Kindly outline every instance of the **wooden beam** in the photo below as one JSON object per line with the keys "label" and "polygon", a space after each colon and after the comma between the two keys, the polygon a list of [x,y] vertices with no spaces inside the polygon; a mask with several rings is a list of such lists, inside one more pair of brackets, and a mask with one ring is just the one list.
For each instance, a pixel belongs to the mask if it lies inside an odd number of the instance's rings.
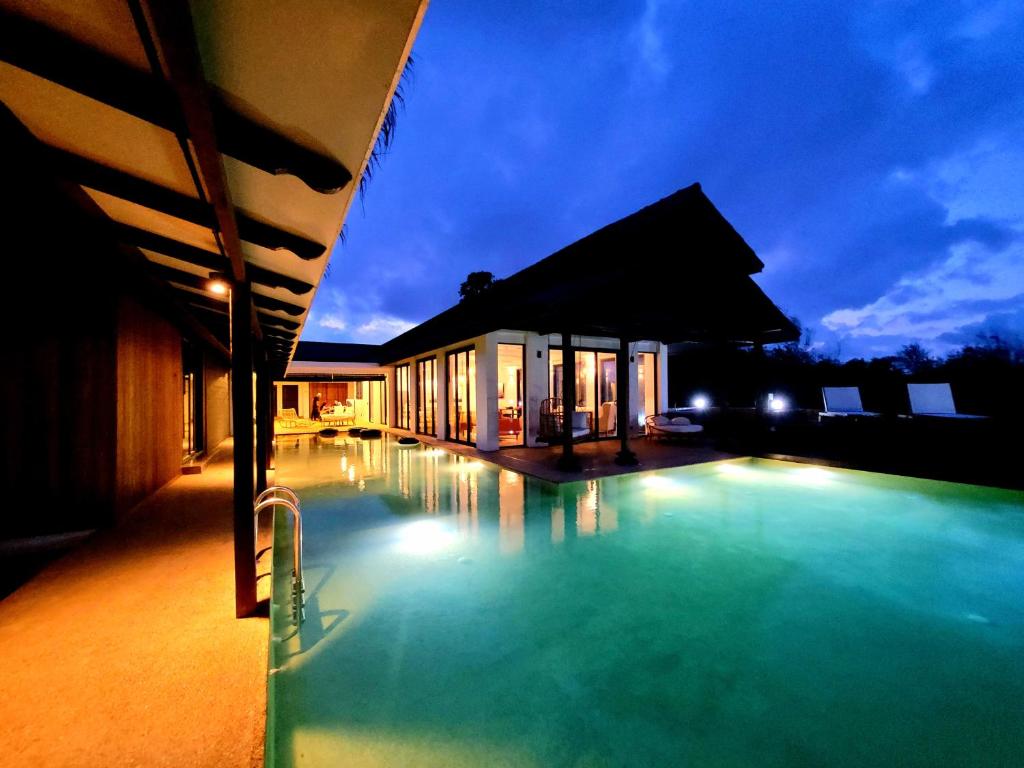
{"label": "wooden beam", "polygon": [[203,72],[190,11],[186,0],[161,0],[157,2],[142,0],[146,28],[138,29],[144,40],[148,33],[159,54],[159,63],[178,102],[207,198],[213,207],[218,229],[216,235],[231,264],[231,273],[236,284],[246,280],[245,261],[211,109],[207,85]]}
{"label": "wooden beam", "polygon": [[[204,201],[103,165],[58,148],[50,147],[49,151],[56,173],[64,179],[123,199],[203,227],[216,229],[217,221],[213,208]],[[326,252],[325,246],[256,219],[236,207],[235,215],[241,240],[272,250],[287,250],[304,260],[316,259]]]}
{"label": "wooden beam", "polygon": [[291,330],[298,330],[300,326],[299,323],[274,315],[257,308],[257,314],[260,321],[264,326],[268,324]]}
{"label": "wooden beam", "polygon": [[[172,92],[161,79],[103,54],[39,23],[6,11],[0,11],[0,59],[10,64],[163,128],[177,133],[185,124]],[[339,191],[352,181],[352,174],[344,165],[334,158],[303,146],[238,113],[226,104],[217,92],[210,94],[211,110],[222,152],[273,175],[286,174],[296,176],[314,190],[327,194]]]}
{"label": "wooden beam", "polygon": [[300,316],[305,310],[303,307],[259,294],[253,293],[253,301],[256,307],[272,310],[282,311],[293,316]]}
{"label": "wooden beam", "polygon": [[[116,224],[116,231],[120,241],[214,271],[225,271],[228,265],[222,255],[126,224]],[[284,288],[298,295],[309,293],[314,287],[300,280],[286,276],[270,270],[247,263],[248,276],[252,283],[273,288]]]}
{"label": "wooden beam", "polygon": [[236,617],[251,616],[257,608],[254,518],[255,478],[254,474],[253,393],[253,339],[246,322],[239,322],[238,318],[248,319],[252,307],[250,286],[243,282],[233,286],[231,297],[232,313],[236,319],[232,324],[232,347],[231,388],[232,392],[234,485],[233,489],[234,535],[234,564]]}

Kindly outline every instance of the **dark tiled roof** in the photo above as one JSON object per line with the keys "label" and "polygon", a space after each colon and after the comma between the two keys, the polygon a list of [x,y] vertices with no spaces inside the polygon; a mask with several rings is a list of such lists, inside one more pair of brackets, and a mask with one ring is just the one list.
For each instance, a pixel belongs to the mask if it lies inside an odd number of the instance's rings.
{"label": "dark tiled roof", "polygon": [[382,361],[391,362],[502,328],[548,333],[568,330],[575,334],[651,339],[665,342],[707,340],[768,343],[798,338],[795,327],[748,276],[764,268],[760,259],[704,194],[699,184],[694,184],[598,230],[496,284],[481,297],[463,301],[382,345]]}
{"label": "dark tiled roof", "polygon": [[379,363],[381,358],[381,345],[306,341],[299,341],[293,358],[295,361],[320,362]]}

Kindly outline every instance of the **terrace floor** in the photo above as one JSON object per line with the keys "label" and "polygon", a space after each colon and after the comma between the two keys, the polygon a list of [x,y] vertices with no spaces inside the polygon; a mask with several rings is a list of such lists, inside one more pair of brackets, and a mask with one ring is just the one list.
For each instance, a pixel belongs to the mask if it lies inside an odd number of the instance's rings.
{"label": "terrace floor", "polygon": [[[0,673],[4,694],[0,699],[0,741],[5,764],[41,766],[262,766],[265,717],[267,622],[261,619],[234,619],[231,441],[221,445],[201,474],[180,476],[138,506],[124,524],[95,535],[0,602]],[[269,569],[269,557],[260,564]]]}
{"label": "terrace floor", "polygon": [[494,463],[508,469],[554,483],[569,482],[650,470],[676,467],[734,458],[738,454],[727,453],[700,443],[674,443],[638,437],[630,440],[630,447],[640,461],[637,466],[620,466],[613,461],[620,447],[619,440],[601,440],[574,444],[574,452],[581,464],[582,472],[568,473],[557,469],[557,461],[562,452],[562,446],[503,448],[497,451],[484,452],[472,447],[427,439],[423,441],[443,446],[446,450]]}

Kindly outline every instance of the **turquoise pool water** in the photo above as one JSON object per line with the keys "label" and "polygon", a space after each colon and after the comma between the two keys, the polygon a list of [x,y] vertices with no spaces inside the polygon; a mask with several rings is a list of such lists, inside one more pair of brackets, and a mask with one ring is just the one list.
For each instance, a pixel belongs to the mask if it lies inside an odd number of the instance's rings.
{"label": "turquoise pool water", "polygon": [[297,634],[287,612],[288,529],[278,520],[268,719],[268,765],[285,766],[1024,766],[1024,493],[766,461],[742,460],[554,486],[429,448],[399,449],[391,442],[312,438],[279,443],[277,479],[299,491],[304,507],[307,619]]}

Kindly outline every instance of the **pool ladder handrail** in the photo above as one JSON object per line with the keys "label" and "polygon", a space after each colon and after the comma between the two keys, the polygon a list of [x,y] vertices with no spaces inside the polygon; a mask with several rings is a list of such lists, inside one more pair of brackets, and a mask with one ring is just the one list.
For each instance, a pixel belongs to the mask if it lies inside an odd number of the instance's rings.
{"label": "pool ladder handrail", "polygon": [[[259,517],[261,511],[280,505],[292,513],[294,522],[292,589],[292,615],[297,625],[304,620],[304,585],[302,565],[302,520],[298,495],[290,488],[283,486],[270,486],[256,497],[254,508],[254,541],[258,539]],[[287,498],[276,494],[284,494]]]}

